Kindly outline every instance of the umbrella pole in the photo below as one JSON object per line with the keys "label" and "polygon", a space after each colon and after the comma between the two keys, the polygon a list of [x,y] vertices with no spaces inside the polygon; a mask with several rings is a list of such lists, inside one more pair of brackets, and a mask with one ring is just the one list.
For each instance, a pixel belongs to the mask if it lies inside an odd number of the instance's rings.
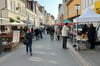
{"label": "umbrella pole", "polygon": [[79,45],[77,41],[78,31],[78,23],[76,23],[76,29],[77,27],[76,34],[76,49],[79,50]]}
{"label": "umbrella pole", "polygon": [[74,40],[75,38],[75,43],[74,45],[73,43],[73,47],[76,49],[74,50],[79,50],[79,46],[77,41],[78,31],[78,23],[76,23],[76,36],[73,35],[73,41],[74,44]]}

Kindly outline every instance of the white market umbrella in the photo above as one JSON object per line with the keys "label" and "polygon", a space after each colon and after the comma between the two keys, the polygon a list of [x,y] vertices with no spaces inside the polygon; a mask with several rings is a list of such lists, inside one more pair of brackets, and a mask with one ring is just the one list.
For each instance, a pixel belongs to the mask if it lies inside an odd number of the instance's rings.
{"label": "white market umbrella", "polygon": [[95,13],[93,9],[90,8],[80,16],[76,18],[72,21],[74,21],[74,23],[81,22],[82,23],[83,22],[87,23],[85,22],[99,22],[100,20],[100,15]]}

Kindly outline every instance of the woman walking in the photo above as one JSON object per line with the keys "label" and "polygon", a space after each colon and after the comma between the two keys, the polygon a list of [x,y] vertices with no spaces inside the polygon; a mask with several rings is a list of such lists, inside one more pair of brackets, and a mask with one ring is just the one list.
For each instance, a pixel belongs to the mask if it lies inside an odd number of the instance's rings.
{"label": "woman walking", "polygon": [[26,46],[26,51],[28,55],[29,51],[30,49],[30,56],[32,56],[32,36],[33,36],[29,29],[28,30],[25,36]]}
{"label": "woman walking", "polygon": [[57,41],[58,40],[60,40],[60,32],[61,34],[59,26],[56,30]]}

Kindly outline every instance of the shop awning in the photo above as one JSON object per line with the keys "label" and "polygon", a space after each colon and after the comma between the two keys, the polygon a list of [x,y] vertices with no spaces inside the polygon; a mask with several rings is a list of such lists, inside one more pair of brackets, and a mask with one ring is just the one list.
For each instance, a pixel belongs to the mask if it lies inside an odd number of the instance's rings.
{"label": "shop awning", "polygon": [[[55,25],[61,25],[62,26],[66,24],[64,23],[59,23]],[[68,23],[68,25],[75,25],[75,23]]]}
{"label": "shop awning", "polygon": [[66,19],[61,23],[72,23],[70,20]]}
{"label": "shop awning", "polygon": [[21,22],[20,23],[16,22],[13,22],[6,25],[15,25],[13,26],[18,25],[27,25],[25,23]]}
{"label": "shop awning", "polygon": [[28,25],[35,25],[31,22],[33,21],[23,20],[25,24],[26,23]]}
{"label": "shop awning", "polygon": [[80,16],[76,18],[73,20],[75,23],[80,22],[99,22],[100,20],[100,15],[95,13],[93,10],[93,9],[90,8]]}

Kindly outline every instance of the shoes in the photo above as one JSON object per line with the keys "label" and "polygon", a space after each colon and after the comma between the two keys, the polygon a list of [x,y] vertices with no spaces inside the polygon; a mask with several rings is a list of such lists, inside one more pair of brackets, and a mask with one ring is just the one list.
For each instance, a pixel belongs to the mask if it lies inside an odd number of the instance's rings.
{"label": "shoes", "polygon": [[32,56],[32,53],[30,53],[30,56]]}
{"label": "shoes", "polygon": [[68,48],[62,48],[65,49],[70,49]]}

